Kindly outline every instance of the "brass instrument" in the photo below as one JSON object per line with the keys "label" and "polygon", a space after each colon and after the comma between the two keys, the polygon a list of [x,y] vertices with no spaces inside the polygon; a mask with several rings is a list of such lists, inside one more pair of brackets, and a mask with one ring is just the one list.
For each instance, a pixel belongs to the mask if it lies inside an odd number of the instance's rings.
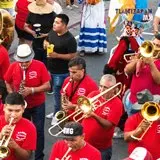
{"label": "brass instrument", "polygon": [[125,62],[130,63],[132,61],[132,57],[135,57],[136,54],[134,53],[130,53],[128,54],[124,54],[123,57],[125,61]]}
{"label": "brass instrument", "polygon": [[[87,114],[91,112],[92,111],[96,110],[97,108],[102,106],[104,105],[117,96],[120,95],[123,89],[123,87],[122,83],[118,82],[120,83],[118,83],[106,90],[91,98],[88,98],[84,96],[80,96],[78,99],[77,103],[80,110],[78,113],[73,116],[73,120],[77,122],[81,121],[82,119],[87,117]],[[99,98],[105,94],[109,92],[114,89],[117,89],[118,88],[118,91],[114,96],[109,99],[108,99],[104,102],[103,103],[97,99]],[[78,120],[77,117],[81,114],[83,113],[83,114]],[[97,103],[98,101],[99,105],[98,107],[96,103]],[[119,89],[118,86],[120,87]]]}
{"label": "brass instrument", "polygon": [[[9,142],[13,133],[15,126],[14,124],[12,127],[12,130],[9,136],[3,136],[2,139],[0,143],[0,158],[4,158],[8,157],[10,153],[10,149],[8,147]],[[14,119],[15,118],[11,118],[9,125],[10,126],[11,126]]]}
{"label": "brass instrument", "polygon": [[[84,118],[86,118],[87,114],[92,111],[96,110],[97,108],[102,106],[103,105],[104,105],[109,101],[116,97],[116,96],[120,95],[121,92],[123,88],[122,83],[121,84],[120,82],[115,85],[104,91],[94,97],[90,98],[84,97],[86,96],[81,96],[79,97],[77,102],[78,106],[74,112],[69,115],[65,117],[61,120],[59,121],[54,125],[49,128],[48,131],[52,136],[57,136],[63,132],[62,128],[59,132],[58,132],[54,134],[50,131],[54,128],[60,125],[62,124],[60,123],[63,123],[71,117],[73,116],[74,121],[79,122],[77,121],[81,121]],[[117,93],[112,97],[104,102],[103,103],[98,100],[98,98],[99,98],[110,91],[118,88],[118,86],[120,87]],[[81,118],[77,119],[75,118],[81,114],[83,114]],[[96,105],[97,101],[100,105],[98,106]]]}
{"label": "brass instrument", "polygon": [[[68,82],[63,88],[61,95],[61,104],[63,107],[63,104],[67,103],[68,99],[68,97],[66,95],[66,90],[71,82],[72,82],[72,81],[71,77],[70,80]],[[56,120],[59,121],[60,121],[66,117],[66,112],[63,110],[59,110],[61,111],[58,111],[55,115]],[[62,130],[63,125],[63,124],[59,126]]]}
{"label": "brass instrument", "polygon": [[143,133],[140,137],[136,137],[132,135],[131,136],[132,138],[138,140],[138,141],[142,140],[144,136],[152,125],[154,121],[158,120],[160,117],[160,108],[158,103],[154,102],[146,102],[142,107],[141,109],[141,113],[143,117],[144,118],[138,126],[137,128],[140,127],[144,120],[145,122],[146,120],[151,123],[150,124],[148,127]]}
{"label": "brass instrument", "polygon": [[[144,41],[140,47],[139,48],[140,54],[139,58],[144,58],[142,57],[147,58],[152,57],[156,59],[157,58],[159,57],[160,49],[160,48],[155,47],[153,43],[150,41]],[[135,54],[137,53],[133,53],[129,54],[126,54],[124,55],[124,59],[127,63],[131,62],[131,59],[127,58],[129,57],[137,55]]]}
{"label": "brass instrument", "polygon": [[[68,155],[68,154],[72,149],[70,146],[64,155],[61,160],[70,160],[71,157],[71,155]],[[68,156],[67,155],[68,155]]]}
{"label": "brass instrument", "polygon": [[8,49],[9,49],[10,46],[13,40],[14,36],[14,22],[12,17],[9,13],[9,12],[3,9],[0,9],[0,44],[1,44]]}
{"label": "brass instrument", "polygon": [[19,88],[19,92],[18,90],[19,94],[22,94],[25,86],[26,74],[26,70],[23,66],[22,69],[23,72],[22,74],[22,78]]}

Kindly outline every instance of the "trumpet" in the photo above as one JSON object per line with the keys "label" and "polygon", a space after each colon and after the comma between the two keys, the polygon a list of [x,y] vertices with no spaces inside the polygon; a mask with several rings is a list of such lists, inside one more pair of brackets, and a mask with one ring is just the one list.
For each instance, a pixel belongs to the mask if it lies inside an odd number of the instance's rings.
{"label": "trumpet", "polygon": [[[3,136],[1,141],[0,144],[0,158],[7,158],[8,157],[10,153],[10,149],[8,147],[9,142],[13,133],[15,126],[14,124],[12,127],[12,130],[9,136]],[[14,119],[15,118],[11,118],[9,125],[10,126],[11,126]]]}
{"label": "trumpet", "polygon": [[144,136],[152,125],[154,121],[158,120],[160,117],[160,111],[159,104],[155,102],[147,102],[142,106],[141,113],[143,117],[144,118],[138,126],[137,128],[141,126],[142,123],[146,120],[151,123],[149,125],[148,127],[143,133],[140,137],[136,137],[132,135],[131,136],[132,138],[137,140],[140,141],[142,140]]}
{"label": "trumpet", "polygon": [[[155,58],[155,59],[159,57],[160,49],[160,48],[155,47],[155,45],[150,41],[144,41],[139,48],[140,54],[139,58],[144,58],[142,57],[147,58],[151,57]],[[124,58],[124,59],[127,63],[131,62],[132,59],[131,58],[132,56],[136,56],[136,53],[132,53],[128,54],[125,54],[123,58]]]}
{"label": "trumpet", "polygon": [[[60,123],[63,123],[68,119],[71,117],[73,117],[73,120],[77,122],[81,121],[84,118],[86,118],[88,113],[95,110],[99,107],[101,107],[101,106],[106,104],[106,103],[114,98],[119,95],[120,95],[121,92],[123,88],[122,83],[121,84],[120,82],[106,90],[95,96],[91,98],[88,98],[84,96],[80,96],[78,99],[77,104],[78,104],[76,110],[74,112],[67,116],[63,119],[54,125],[49,128],[48,130],[49,134],[53,136],[57,136],[63,132],[63,129],[62,129],[57,133],[54,134],[51,132],[53,128],[57,127],[58,126],[62,124]],[[118,88],[118,86],[120,87],[117,93],[112,97],[104,102],[101,102],[97,99],[99,98],[105,94],[109,92],[114,89]],[[81,113],[82,115],[78,120],[77,118]],[[96,104],[98,101],[99,105]]]}
{"label": "trumpet", "polygon": [[[71,155],[68,155],[68,154],[72,149],[70,146],[64,155],[61,160],[70,160],[71,157]],[[67,155],[68,155],[68,156]]]}

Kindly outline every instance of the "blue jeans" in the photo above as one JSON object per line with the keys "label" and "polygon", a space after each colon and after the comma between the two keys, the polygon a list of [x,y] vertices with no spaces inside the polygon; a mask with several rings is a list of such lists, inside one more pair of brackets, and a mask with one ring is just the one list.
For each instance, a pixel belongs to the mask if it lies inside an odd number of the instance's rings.
{"label": "blue jeans", "polygon": [[102,150],[98,150],[101,152],[101,156],[102,160],[110,160],[112,156],[112,147],[109,147],[109,148]]}
{"label": "blue jeans", "polygon": [[32,107],[34,108],[29,108],[25,109],[25,111],[23,115],[23,117],[33,121],[34,124],[37,130],[37,147],[35,153],[35,160],[43,160],[44,154],[43,152],[44,148],[44,131],[45,115],[45,103],[42,104],[37,106]]}
{"label": "blue jeans", "polygon": [[33,45],[34,54],[35,52],[34,59],[35,59],[40,61],[44,63],[45,65],[46,66],[47,66],[47,62],[46,51],[42,48],[38,48],[34,46]]}
{"label": "blue jeans", "polygon": [[54,113],[58,112],[61,108],[61,96],[60,91],[62,87],[64,81],[67,76],[68,78],[69,74],[67,73],[63,74],[51,74],[53,83],[54,98]]}

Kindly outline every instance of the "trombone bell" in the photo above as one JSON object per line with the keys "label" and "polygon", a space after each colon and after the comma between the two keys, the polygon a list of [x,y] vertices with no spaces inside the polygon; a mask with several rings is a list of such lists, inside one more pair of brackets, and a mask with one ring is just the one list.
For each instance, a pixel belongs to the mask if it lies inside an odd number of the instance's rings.
{"label": "trombone bell", "polygon": [[157,120],[160,116],[160,112],[159,105],[157,103],[153,102],[147,102],[142,106],[141,113],[145,120],[146,119],[148,121],[152,122]]}
{"label": "trombone bell", "polygon": [[89,99],[90,98],[88,98],[84,96],[80,96],[78,99],[77,104],[82,112],[86,114],[87,113],[89,113],[92,109],[91,105],[92,105]]}

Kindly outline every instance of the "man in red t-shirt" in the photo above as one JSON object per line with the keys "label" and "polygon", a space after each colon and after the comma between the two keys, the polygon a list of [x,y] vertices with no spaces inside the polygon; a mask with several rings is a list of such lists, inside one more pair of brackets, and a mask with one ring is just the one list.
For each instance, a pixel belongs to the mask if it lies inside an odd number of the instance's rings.
{"label": "man in red t-shirt", "polygon": [[[68,65],[69,69],[70,76],[66,78],[63,84],[61,91],[62,103],[62,107],[68,114],[69,115],[74,112],[77,106],[77,101],[80,95],[81,96],[87,96],[89,93],[98,89],[98,87],[96,83],[90,76],[86,74],[86,63],[84,59],[80,57],[76,57],[76,58],[71,59]],[[72,120],[72,118],[69,119]]]}
{"label": "man in red t-shirt", "polygon": [[34,53],[28,44],[23,44],[18,46],[17,52],[14,56],[15,60],[18,61],[10,65],[9,69],[8,70],[5,75],[5,80],[8,92],[11,93],[14,91],[17,91],[22,94],[27,102],[28,105],[23,115],[26,118],[30,120],[32,119],[34,124],[35,124],[37,131],[38,138],[37,139],[37,149],[35,153],[35,159],[39,160],[43,159],[44,153],[43,155],[44,143],[44,132],[45,110],[45,96],[44,92],[50,89],[50,76],[44,64],[41,62],[37,60],[33,60],[34,54]]}
{"label": "man in red t-shirt", "polygon": [[[153,160],[157,160],[160,156],[159,148],[156,146],[160,146],[160,118],[156,117],[156,113],[160,111],[158,109],[154,114],[154,106],[158,108],[159,108],[159,104],[158,104],[160,99],[160,95],[156,95],[152,96],[152,95],[148,90],[144,90],[138,93],[137,92],[138,102],[133,105],[133,109],[138,111],[139,112],[135,114],[130,116],[127,120],[125,124],[124,136],[124,140],[128,142],[128,150],[129,154],[137,147],[144,147],[152,154],[153,158]],[[155,120],[152,121],[153,118],[155,118]],[[159,119],[156,120],[156,118],[157,118]],[[158,103],[157,104],[157,105],[154,104]],[[141,110],[142,112],[139,111]]]}
{"label": "man in red t-shirt", "polygon": [[[6,140],[9,140],[8,144],[6,144],[10,151],[11,151],[7,158],[3,157],[5,154],[2,149],[1,155],[0,153],[0,158],[5,158],[5,160],[15,160],[19,159],[24,160],[29,160],[29,159],[31,155],[32,151],[36,149],[36,138],[37,140],[36,130],[35,126],[28,120],[24,118],[22,118],[22,115],[25,109],[25,102],[23,96],[18,93],[14,92],[15,93],[10,93],[6,98],[5,104],[4,107],[4,116],[0,116],[0,140],[2,140],[3,138],[3,141],[1,141],[0,148],[4,145],[5,145]],[[11,135],[11,139],[7,136]],[[3,137],[6,137],[4,141]]]}
{"label": "man in red t-shirt", "polygon": [[5,47],[2,47],[4,46],[0,44],[0,79],[3,80],[4,80],[4,76],[8,68],[10,63],[9,58],[8,52]]}
{"label": "man in red t-shirt", "polygon": [[153,158],[149,151],[147,151],[147,149],[143,147],[136,147],[133,151],[129,156],[129,157],[122,160],[136,160],[138,159],[139,160],[153,160]]}
{"label": "man in red t-shirt", "polygon": [[[112,139],[114,131],[115,126],[117,125],[119,121],[123,111],[122,104],[121,100],[116,96],[110,100],[109,99],[115,95],[115,92],[117,88],[115,86],[115,89],[113,89],[100,97],[97,102],[96,105],[97,108],[93,111],[89,113],[87,118],[83,119],[82,124],[84,128],[85,138],[85,140],[96,148],[100,151],[102,156],[102,160],[109,160],[111,159],[112,151]],[[107,75],[103,75],[100,81],[100,87],[99,91],[95,91],[89,94],[88,97],[93,97],[115,85],[116,84],[116,80],[114,76],[109,74],[105,74]],[[105,101],[109,100],[108,101],[108,102]]]}
{"label": "man in red t-shirt", "polygon": [[59,141],[54,144],[53,146],[49,160],[62,160],[67,159],[78,160],[82,159],[87,160],[101,160],[101,156],[99,151],[84,140],[85,134],[84,136],[83,129],[83,128],[81,124],[77,122],[68,122],[70,123],[66,123],[63,129],[63,135],[61,136],[64,140]]}
{"label": "man in red t-shirt", "polygon": [[[160,94],[160,63],[159,54],[156,59],[152,57],[156,55],[154,54],[158,54],[158,51],[156,51],[160,49],[160,34],[157,34],[153,40],[152,42],[154,46],[156,50],[155,50],[153,56],[151,57],[146,58],[142,55],[143,58],[138,58],[138,57],[134,59],[128,64],[126,65],[125,70],[125,71],[129,76],[133,74],[132,79],[130,90],[129,101],[127,100],[124,106],[129,116],[130,115],[134,113],[134,112],[132,108],[132,105],[137,102],[136,94],[141,91],[145,89],[147,89],[153,94]],[[144,53],[139,53],[142,54]]]}

